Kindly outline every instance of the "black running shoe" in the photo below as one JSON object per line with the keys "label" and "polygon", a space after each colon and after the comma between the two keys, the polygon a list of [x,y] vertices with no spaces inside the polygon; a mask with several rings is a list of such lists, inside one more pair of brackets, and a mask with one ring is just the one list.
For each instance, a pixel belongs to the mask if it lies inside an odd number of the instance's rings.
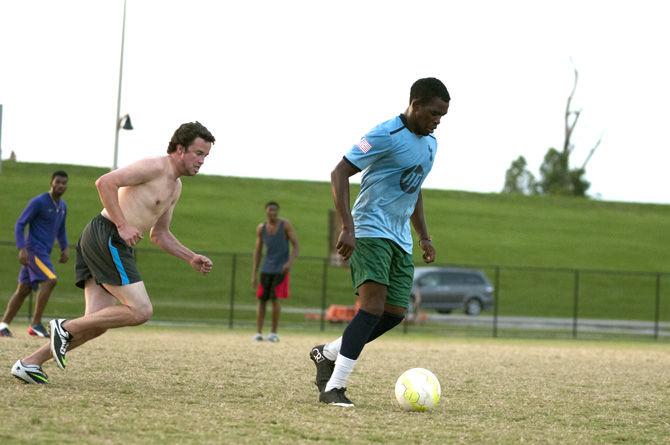
{"label": "black running shoe", "polygon": [[27,384],[48,384],[48,377],[39,365],[27,365],[18,360],[13,366],[11,372],[13,376]]}
{"label": "black running shoe", "polygon": [[34,324],[28,327],[28,331],[29,335],[34,336],[42,337],[45,338],[49,338],[50,336],[48,332],[45,327],[41,324]]}
{"label": "black running shoe", "polygon": [[314,363],[316,367],[316,378],[315,383],[320,393],[323,392],[334,370],[335,362],[326,358],[323,353],[324,345],[322,344],[313,347],[309,354],[310,358]]}
{"label": "black running shoe", "polygon": [[343,407],[354,407],[354,404],[345,395],[346,388],[335,388],[326,392],[321,392],[319,397],[319,401],[326,404],[331,405]]}
{"label": "black running shoe", "polygon": [[51,342],[51,353],[56,363],[61,369],[65,369],[66,365],[66,359],[65,355],[69,346],[71,336],[61,325],[67,320],[63,319],[50,320]]}
{"label": "black running shoe", "polygon": [[11,331],[7,328],[2,328],[4,329],[0,329],[0,337],[13,337],[13,335]]}

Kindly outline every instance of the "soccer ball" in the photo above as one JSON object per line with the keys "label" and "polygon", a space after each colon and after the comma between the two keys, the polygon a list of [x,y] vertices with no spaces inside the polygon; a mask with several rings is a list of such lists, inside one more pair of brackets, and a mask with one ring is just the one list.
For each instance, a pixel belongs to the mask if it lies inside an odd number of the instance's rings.
{"label": "soccer ball", "polygon": [[436,376],[429,370],[422,368],[413,368],[406,371],[397,379],[395,387],[395,395],[398,402],[403,409],[407,411],[427,411],[437,406],[439,402],[441,394],[441,386]]}

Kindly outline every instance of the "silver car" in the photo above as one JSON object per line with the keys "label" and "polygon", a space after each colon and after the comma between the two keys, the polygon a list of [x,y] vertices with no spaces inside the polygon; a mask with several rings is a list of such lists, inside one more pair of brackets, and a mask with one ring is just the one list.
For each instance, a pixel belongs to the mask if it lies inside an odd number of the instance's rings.
{"label": "silver car", "polygon": [[412,295],[412,299],[423,309],[434,309],[441,313],[449,313],[453,310],[463,310],[467,314],[473,316],[480,314],[482,310],[489,309],[493,304],[493,295],[494,287],[482,271],[472,269],[437,267],[419,267],[415,269]]}

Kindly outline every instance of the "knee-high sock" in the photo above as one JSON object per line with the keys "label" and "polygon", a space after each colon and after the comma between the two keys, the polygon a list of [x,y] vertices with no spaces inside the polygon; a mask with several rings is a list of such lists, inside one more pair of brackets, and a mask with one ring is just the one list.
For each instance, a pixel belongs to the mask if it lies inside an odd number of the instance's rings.
{"label": "knee-high sock", "polygon": [[364,346],[378,322],[380,317],[360,309],[345,330],[342,337],[340,352],[336,360],[333,373],[329,381],[326,386],[325,391],[337,388],[345,387],[347,381]]}
{"label": "knee-high sock", "polygon": [[[369,343],[401,323],[404,317],[387,312],[384,312],[369,337],[366,343]],[[334,361],[336,360],[342,344],[342,337],[340,337],[324,346],[324,354],[327,359]]]}
{"label": "knee-high sock", "polygon": [[382,315],[370,336],[367,341],[367,343],[371,342],[377,338],[401,323],[405,317],[398,315],[394,314],[385,311]]}
{"label": "knee-high sock", "polygon": [[357,360],[362,350],[380,319],[380,317],[360,309],[346,328],[343,333],[340,354],[351,360]]}

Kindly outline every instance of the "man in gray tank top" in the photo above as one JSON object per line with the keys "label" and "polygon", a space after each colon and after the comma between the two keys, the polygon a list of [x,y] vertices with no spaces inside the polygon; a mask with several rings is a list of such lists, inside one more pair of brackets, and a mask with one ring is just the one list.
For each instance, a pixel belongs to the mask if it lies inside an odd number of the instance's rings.
{"label": "man in gray tank top", "polygon": [[[277,331],[280,313],[280,305],[278,299],[288,298],[289,272],[291,267],[298,255],[298,241],[293,227],[289,221],[278,217],[279,205],[272,200],[265,205],[266,222],[259,224],[256,230],[256,241],[253,260],[253,268],[251,282],[258,298],[257,325],[257,334],[252,338],[256,341],[263,341],[262,333],[268,299],[272,302],[272,325],[271,332],[265,339],[272,342],[279,342]],[[258,272],[264,244],[266,248],[265,260],[261,269],[259,285]],[[289,254],[289,243],[293,246]]]}

